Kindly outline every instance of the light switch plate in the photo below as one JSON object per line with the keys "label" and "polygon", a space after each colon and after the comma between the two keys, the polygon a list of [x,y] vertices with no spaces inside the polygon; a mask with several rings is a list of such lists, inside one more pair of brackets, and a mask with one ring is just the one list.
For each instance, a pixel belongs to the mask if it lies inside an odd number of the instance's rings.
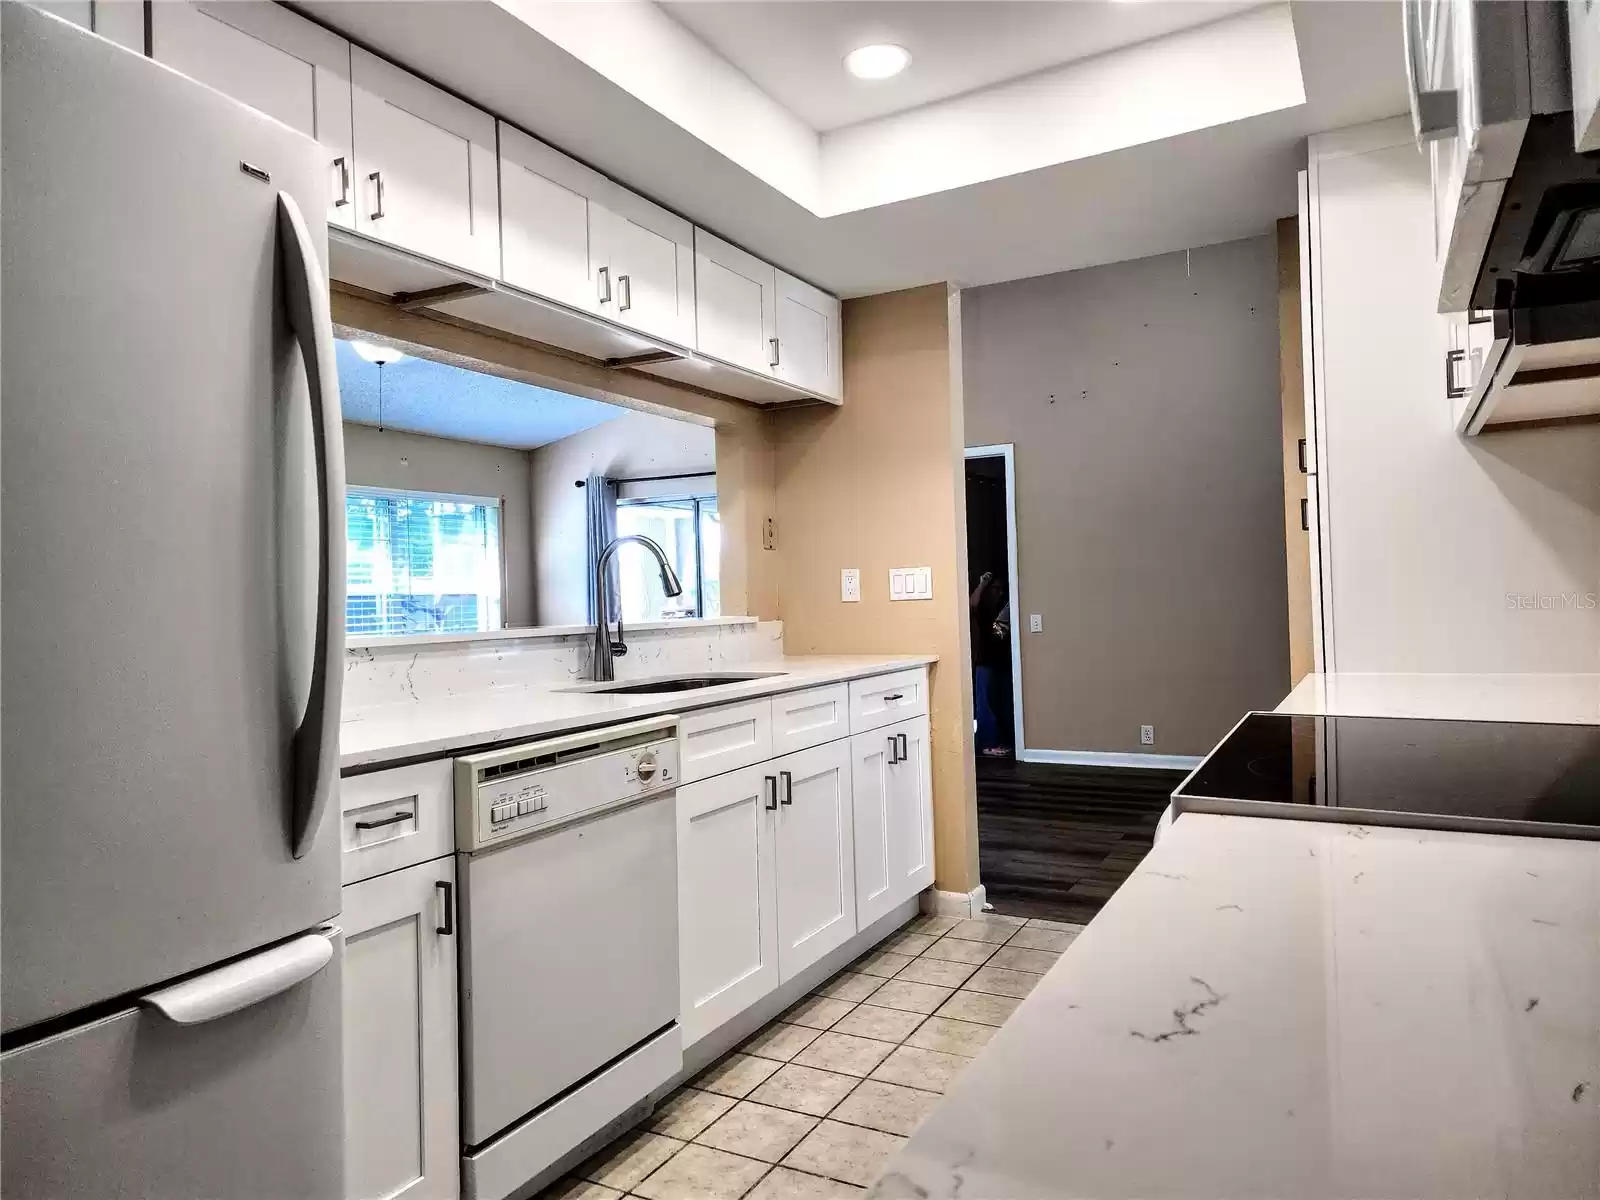
{"label": "light switch plate", "polygon": [[1042,614],[1030,614],[1028,618],[1028,627],[1030,632],[1035,633],[1042,632]]}
{"label": "light switch plate", "polygon": [[931,567],[911,567],[909,568],[891,568],[889,572],[889,588],[891,601],[912,600],[932,600],[932,586]]}
{"label": "light switch plate", "polygon": [[861,598],[861,580],[859,568],[844,568],[841,572],[841,602],[859,602]]}

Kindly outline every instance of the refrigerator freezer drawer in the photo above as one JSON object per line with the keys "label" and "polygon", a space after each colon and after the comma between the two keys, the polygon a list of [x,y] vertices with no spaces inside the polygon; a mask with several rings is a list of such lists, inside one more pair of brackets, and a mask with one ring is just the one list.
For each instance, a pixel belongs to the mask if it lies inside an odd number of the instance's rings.
{"label": "refrigerator freezer drawer", "polygon": [[201,1024],[180,1025],[150,1008],[134,1007],[0,1055],[0,1120],[6,1139],[0,1190],[8,1200],[55,1200],[62,1197],[294,1197],[309,1200],[343,1200],[341,1020],[342,935],[332,929],[333,959],[306,980],[249,1007]]}

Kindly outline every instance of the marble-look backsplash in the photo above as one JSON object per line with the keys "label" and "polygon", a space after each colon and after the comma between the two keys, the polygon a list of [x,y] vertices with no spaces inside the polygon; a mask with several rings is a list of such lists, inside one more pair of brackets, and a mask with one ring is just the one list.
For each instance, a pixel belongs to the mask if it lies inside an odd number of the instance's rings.
{"label": "marble-look backsplash", "polygon": [[[531,636],[524,638],[398,646],[371,645],[347,649],[342,707],[346,716],[367,709],[424,702],[500,688],[534,687],[581,682],[589,678],[591,635]],[[782,622],[760,622],[661,629],[624,629],[628,653],[615,660],[618,680],[698,670],[719,670],[783,657]]]}

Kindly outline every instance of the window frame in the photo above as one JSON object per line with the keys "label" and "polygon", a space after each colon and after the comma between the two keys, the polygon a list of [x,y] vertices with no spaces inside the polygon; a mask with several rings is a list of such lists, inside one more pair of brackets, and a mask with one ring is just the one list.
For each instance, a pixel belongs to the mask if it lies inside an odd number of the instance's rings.
{"label": "window frame", "polygon": [[[704,552],[701,528],[702,510],[707,501],[716,506],[719,498],[718,492],[673,494],[618,498],[615,505],[619,511],[625,507],[661,507],[693,503],[693,538],[695,569],[695,592],[696,602],[692,616],[681,617],[674,620],[705,620]],[[717,510],[720,524],[720,506]]]}
{"label": "window frame", "polygon": [[[486,507],[494,507],[497,511],[497,538],[500,624],[498,629],[486,632],[498,632],[507,629],[508,580],[506,552],[505,497],[420,489],[399,488],[351,483],[347,482],[345,488],[346,504],[350,496],[357,495],[427,501],[440,501]],[[383,639],[416,635],[396,634],[362,634],[361,638]],[[348,555],[348,532],[346,542]]]}

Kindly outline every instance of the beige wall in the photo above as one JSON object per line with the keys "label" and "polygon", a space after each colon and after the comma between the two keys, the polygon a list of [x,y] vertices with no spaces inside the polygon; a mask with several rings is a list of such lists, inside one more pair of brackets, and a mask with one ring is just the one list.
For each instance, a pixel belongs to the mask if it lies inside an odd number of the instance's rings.
{"label": "beige wall", "polygon": [[715,432],[711,428],[644,412],[631,411],[592,428],[531,451],[531,498],[535,552],[536,619],[541,625],[580,624],[587,622],[587,509],[585,492],[573,484],[591,474],[621,477],[715,470]]}
{"label": "beige wall", "polygon": [[[1182,252],[964,291],[966,442],[1015,445],[1020,603],[1015,608],[1022,652],[1026,739],[1029,749],[1203,755],[1250,708],[1273,708],[1288,691],[1288,645],[1275,244],[1269,235]],[[1155,726],[1155,745],[1140,745],[1140,725]],[[1043,632],[1028,633],[1027,615],[1042,615]]]}
{"label": "beige wall", "polygon": [[347,483],[353,485],[477,495],[498,495],[502,501],[502,539],[505,568],[505,625],[528,625],[534,621],[533,528],[529,507],[530,487],[529,455],[519,450],[406,433],[346,422],[344,428]]}
{"label": "beige wall", "polygon": [[[964,505],[961,490],[962,421],[959,360],[959,308],[943,285],[844,302],[843,313],[844,407],[797,408],[772,414],[777,522],[777,612],[785,624],[785,648],[788,653],[927,652],[941,657],[932,677],[932,729],[937,887],[965,892],[979,883],[971,737],[972,705],[967,653]],[[933,601],[889,602],[887,572],[892,566],[930,566],[935,580]],[[862,572],[862,602],[840,602],[840,570],[857,566]]]}

